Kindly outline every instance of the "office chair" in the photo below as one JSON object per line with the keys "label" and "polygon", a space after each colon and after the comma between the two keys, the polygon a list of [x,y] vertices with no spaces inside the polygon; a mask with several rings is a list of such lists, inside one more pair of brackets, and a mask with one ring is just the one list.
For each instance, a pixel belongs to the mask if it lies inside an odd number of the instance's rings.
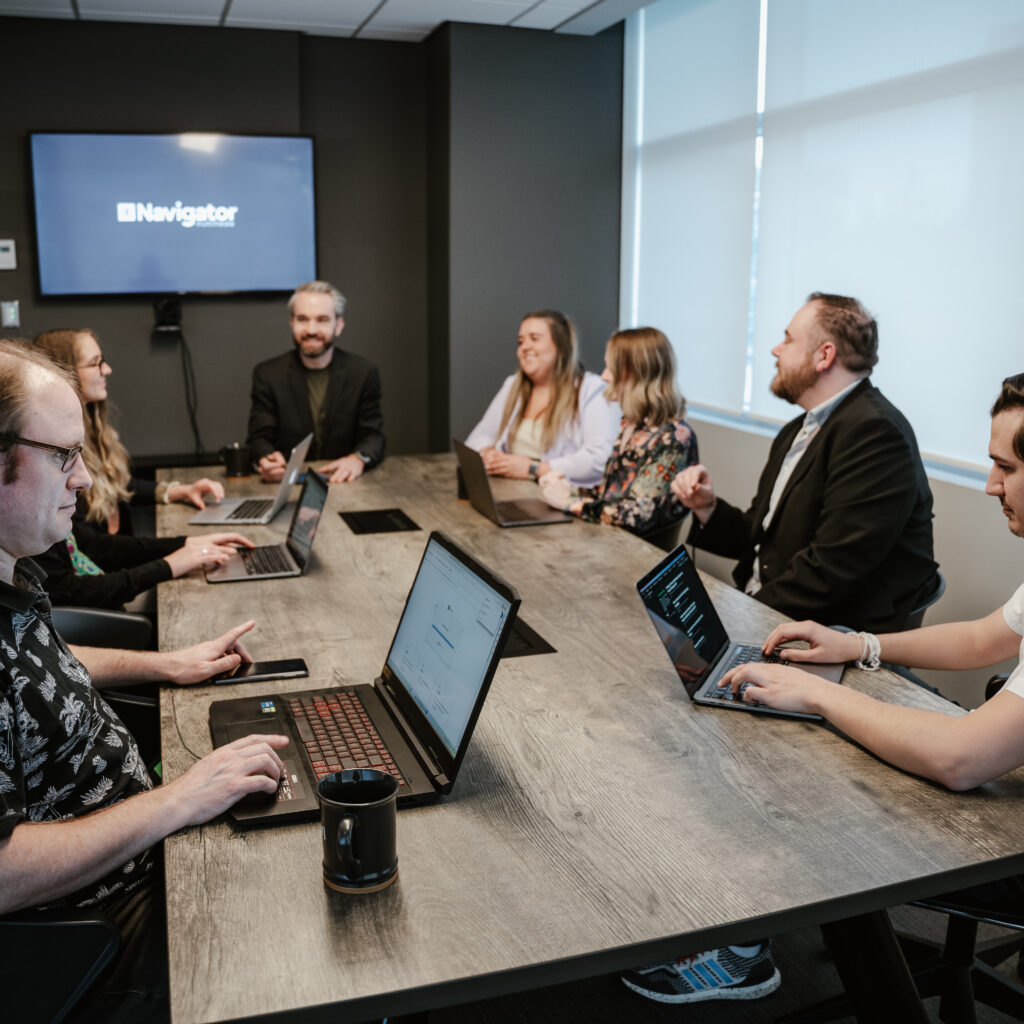
{"label": "office chair", "polygon": [[138,650],[151,649],[153,628],[151,621],[143,616],[127,612],[79,607],[55,607],[51,613],[55,628],[68,644]]}
{"label": "office chair", "polygon": [[[68,644],[136,650],[146,650],[151,648],[153,628],[151,621],[143,616],[126,612],[78,607],[58,607],[51,612],[55,628]],[[159,713],[158,686],[148,683],[125,688],[109,689],[97,687],[136,739],[145,764],[151,768],[160,761]]]}
{"label": "office chair", "polygon": [[69,910],[22,911],[0,918],[0,990],[3,994],[3,1011],[5,1020],[43,1024],[59,1024],[93,987],[119,952],[120,938],[117,928],[107,915],[91,910]]}
{"label": "office chair", "polygon": [[920,628],[923,623],[924,616],[927,609],[938,601],[943,595],[946,588],[946,581],[941,571],[937,571],[937,582],[935,587],[928,597],[918,606],[909,612],[903,627],[904,631]]}

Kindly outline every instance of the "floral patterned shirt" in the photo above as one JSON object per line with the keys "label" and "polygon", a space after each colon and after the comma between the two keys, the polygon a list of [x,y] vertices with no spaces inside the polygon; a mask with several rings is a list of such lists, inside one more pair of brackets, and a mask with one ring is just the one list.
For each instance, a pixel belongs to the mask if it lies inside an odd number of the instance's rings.
{"label": "floral patterned shirt", "polygon": [[[50,614],[50,603],[40,583],[41,570],[28,559],[16,564],[13,587],[0,580],[0,839],[9,837],[21,822],[53,822],[81,816],[153,787],[133,737],[92,685],[89,673],[70,651],[54,629]],[[148,851],[132,859],[103,878],[57,901],[53,905],[90,906],[130,892],[148,879],[154,864]]]}
{"label": "floral patterned shirt", "polygon": [[689,425],[681,419],[667,422],[657,427],[639,426],[628,440],[623,440],[627,422],[623,419],[612,453],[606,465],[601,483],[594,488],[580,489],[577,497],[568,503],[567,511],[589,521],[619,526],[641,535],[652,532],[679,520],[686,514],[686,510],[670,491],[671,483],[677,473],[698,461],[697,439]]}

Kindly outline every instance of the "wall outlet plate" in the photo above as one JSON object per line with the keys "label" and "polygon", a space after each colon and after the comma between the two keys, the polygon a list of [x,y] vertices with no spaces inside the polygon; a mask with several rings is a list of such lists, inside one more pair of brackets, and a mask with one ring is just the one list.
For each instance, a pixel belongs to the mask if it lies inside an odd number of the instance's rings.
{"label": "wall outlet plate", "polygon": [[0,270],[7,269],[12,270],[17,268],[15,240],[11,239],[0,239]]}

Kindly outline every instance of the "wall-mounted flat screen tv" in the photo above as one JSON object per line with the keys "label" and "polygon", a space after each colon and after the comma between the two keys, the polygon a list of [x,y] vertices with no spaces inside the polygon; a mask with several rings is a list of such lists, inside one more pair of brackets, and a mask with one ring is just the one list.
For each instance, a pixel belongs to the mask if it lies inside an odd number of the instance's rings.
{"label": "wall-mounted flat screen tv", "polygon": [[40,293],[45,296],[286,291],[316,276],[313,142],[311,138],[227,135],[211,133],[157,134],[32,133],[30,139]]}

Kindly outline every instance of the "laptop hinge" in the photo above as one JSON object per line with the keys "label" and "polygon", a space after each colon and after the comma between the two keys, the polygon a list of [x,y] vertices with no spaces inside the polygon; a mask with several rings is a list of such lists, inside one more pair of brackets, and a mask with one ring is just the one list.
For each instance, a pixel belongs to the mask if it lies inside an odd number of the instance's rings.
{"label": "laptop hinge", "polygon": [[410,727],[407,720],[400,710],[385,680],[379,676],[374,682],[374,689],[378,696],[385,705],[393,720],[399,727],[406,741],[427,772],[439,788],[449,784],[449,780],[427,748],[422,745]]}

